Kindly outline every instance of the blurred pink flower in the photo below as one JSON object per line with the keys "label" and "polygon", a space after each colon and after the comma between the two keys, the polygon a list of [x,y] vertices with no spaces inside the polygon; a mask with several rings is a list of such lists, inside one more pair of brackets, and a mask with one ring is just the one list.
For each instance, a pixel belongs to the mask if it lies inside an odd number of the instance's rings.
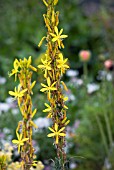
{"label": "blurred pink flower", "polygon": [[109,70],[110,69],[113,67],[114,63],[110,58],[108,61],[107,59],[104,63],[105,68]]}
{"label": "blurred pink flower", "polygon": [[79,53],[80,60],[84,62],[85,62],[89,61],[91,56],[91,52],[88,50],[81,50]]}
{"label": "blurred pink flower", "polygon": [[80,124],[80,120],[76,120],[74,124],[74,128],[77,129],[78,128]]}

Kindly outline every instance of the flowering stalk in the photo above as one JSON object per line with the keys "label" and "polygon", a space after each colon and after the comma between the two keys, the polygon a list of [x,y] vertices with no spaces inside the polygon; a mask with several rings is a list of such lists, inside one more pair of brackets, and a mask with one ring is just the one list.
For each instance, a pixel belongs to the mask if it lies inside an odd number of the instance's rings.
{"label": "flowering stalk", "polygon": [[47,94],[47,98],[50,104],[44,103],[47,108],[42,111],[44,112],[48,112],[48,116],[47,117],[52,119],[53,123],[52,127],[49,127],[49,129],[52,133],[48,134],[48,137],[54,137],[54,143],[57,150],[57,156],[61,163],[61,169],[63,170],[66,158],[65,147],[66,125],[71,121],[67,120],[66,113],[66,109],[68,109],[69,108],[65,105],[65,101],[69,99],[63,95],[61,86],[63,86],[66,91],[68,89],[67,88],[65,84],[61,79],[61,78],[65,72],[69,67],[67,64],[67,59],[63,59],[63,55],[60,51],[61,48],[64,48],[63,41],[63,39],[67,37],[67,35],[62,35],[63,29],[59,30],[58,31],[59,17],[59,11],[55,12],[55,7],[58,2],[58,0],[43,0],[43,1],[47,8],[47,13],[43,15],[46,27],[47,27],[47,36],[42,38],[38,46],[40,47],[45,38],[47,42],[47,45],[46,43],[47,49],[45,55],[45,60],[41,59],[42,64],[38,65],[38,68],[42,69],[44,72],[44,78],[46,79],[47,85],[41,83],[42,88],[43,87],[40,91],[42,92],[46,92]]}
{"label": "flowering stalk", "polygon": [[91,57],[91,55],[90,51],[86,50],[81,50],[79,53],[79,57],[81,62],[83,62],[83,73],[84,77],[83,75],[85,83],[87,85],[88,71],[88,69],[87,64]]}
{"label": "flowering stalk", "polygon": [[31,80],[33,71],[37,71],[37,69],[31,65],[32,59],[31,61],[31,57],[29,57],[28,61],[25,57],[22,61],[21,59],[19,60],[15,59],[14,63],[14,67],[9,75],[10,76],[15,75],[15,81],[17,80],[17,76],[18,78],[20,83],[16,89],[16,86],[14,91],[9,91],[9,94],[14,97],[17,101],[23,118],[20,122],[19,120],[18,126],[16,130],[17,139],[12,140],[12,142],[18,146],[18,151],[21,155],[21,160],[22,158],[21,165],[22,169],[25,170],[29,170],[30,168],[34,163],[33,159],[34,155],[34,150],[32,142],[32,127],[37,128],[37,126],[33,123],[32,119],[36,113],[36,108],[33,112],[33,108],[31,96],[33,94],[32,90],[36,82],[37,81],[31,82]]}

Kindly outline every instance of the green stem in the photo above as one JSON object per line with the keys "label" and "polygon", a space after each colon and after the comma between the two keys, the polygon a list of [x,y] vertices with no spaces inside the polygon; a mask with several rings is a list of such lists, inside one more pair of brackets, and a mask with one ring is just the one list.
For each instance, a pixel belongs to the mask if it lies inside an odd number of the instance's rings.
{"label": "green stem", "polygon": [[95,117],[100,131],[102,139],[104,146],[106,154],[108,155],[108,146],[105,133],[104,132],[102,124],[98,116],[95,114]]}
{"label": "green stem", "polygon": [[83,65],[83,76],[85,87],[87,85],[88,73],[87,62],[84,62]]}
{"label": "green stem", "polygon": [[110,125],[109,120],[106,112],[104,115],[104,116],[106,124],[108,136],[109,138],[110,146],[112,146],[113,142],[112,134]]}
{"label": "green stem", "polygon": [[85,62],[84,61],[83,66],[84,78],[87,79],[88,71],[87,66],[87,62]]}

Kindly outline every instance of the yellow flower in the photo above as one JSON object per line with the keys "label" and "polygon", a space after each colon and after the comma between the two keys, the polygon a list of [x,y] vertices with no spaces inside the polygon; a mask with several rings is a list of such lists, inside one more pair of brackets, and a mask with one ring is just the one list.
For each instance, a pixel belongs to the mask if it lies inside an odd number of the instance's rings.
{"label": "yellow flower", "polygon": [[[27,91],[27,89],[21,90],[21,85],[18,85],[18,89],[16,89],[16,86],[15,88],[14,91],[9,91],[9,93],[12,96],[16,97],[14,99],[18,99],[18,104],[20,105],[19,99],[20,97],[24,96],[24,93]],[[21,91],[20,90],[21,90]]]}
{"label": "yellow flower", "polygon": [[37,69],[31,65],[32,61],[31,56],[29,56],[28,61],[25,57],[24,60],[21,60],[20,58],[20,65],[21,69],[25,69],[28,68],[32,69],[32,70],[37,72]]}
{"label": "yellow flower", "polygon": [[68,91],[68,89],[66,85],[62,80],[61,82],[65,90]]}
{"label": "yellow flower", "polygon": [[44,4],[48,7],[48,3],[44,0],[43,0]]}
{"label": "yellow flower", "polygon": [[38,65],[38,68],[45,70],[45,72],[44,77],[47,78],[47,71],[50,70],[51,70],[51,66],[50,65],[51,61],[48,60],[46,56],[46,60],[41,59],[41,63],[42,61],[43,65]]}
{"label": "yellow flower", "polygon": [[31,94],[33,94],[32,90],[36,83],[36,81],[32,82],[32,84],[30,86]]}
{"label": "yellow flower", "polygon": [[44,168],[44,166],[41,161],[33,161],[32,164],[32,166],[35,166],[36,168],[31,167],[30,170],[35,170],[33,169],[39,170],[43,170]]}
{"label": "yellow flower", "polygon": [[47,108],[42,111],[45,112],[49,112],[48,116],[47,117],[47,118],[51,118],[52,116],[52,112],[51,114],[52,109],[51,106],[49,106],[46,102],[45,105]]}
{"label": "yellow flower", "polygon": [[69,119],[68,121],[66,116],[62,121],[62,125],[63,123],[65,126],[69,124],[70,120]]}
{"label": "yellow flower", "polygon": [[47,91],[48,92],[48,96],[50,99],[51,93],[50,95],[50,91],[57,90],[56,87],[53,86],[57,83],[55,81],[51,86],[51,82],[49,77],[48,76],[47,81],[48,86],[42,83],[40,84],[45,88],[43,88],[39,91],[43,92]]}
{"label": "yellow flower", "polygon": [[13,71],[9,74],[9,78],[10,77],[15,74],[15,82],[17,78],[17,73],[20,71],[18,69],[20,65],[19,61],[16,59],[15,58],[14,62],[13,66],[14,64],[14,69],[11,70]]}
{"label": "yellow flower", "polygon": [[52,41],[54,42],[57,41],[59,46],[60,49],[62,45],[62,39],[68,37],[68,35],[61,35],[63,31],[63,29],[61,29],[59,33],[58,29],[56,25],[54,28],[56,34],[51,33],[49,34],[53,37]]}
{"label": "yellow flower", "polygon": [[39,43],[38,46],[39,48],[41,46],[45,38],[46,40],[46,37],[44,36]]}
{"label": "yellow flower", "polygon": [[35,115],[37,111],[37,109],[35,109],[32,113],[31,117],[33,118]]}
{"label": "yellow flower", "polygon": [[25,141],[26,141],[30,138],[23,138],[22,140],[22,134],[18,135],[20,134],[16,133],[17,135],[18,140],[14,139],[13,141],[12,139],[12,143],[19,145],[18,146],[18,153],[20,153],[20,149],[22,145],[23,146]]}
{"label": "yellow flower", "polygon": [[58,126],[55,122],[54,128],[55,129],[53,129],[49,127],[48,127],[50,131],[54,132],[47,135],[48,137],[52,137],[55,136],[55,143],[58,144],[59,136],[66,136],[66,134],[65,133],[61,133],[65,128],[66,127],[62,127],[59,131],[58,128]]}
{"label": "yellow flower", "polygon": [[57,68],[61,69],[61,76],[63,72],[64,73],[67,68],[68,70],[69,66],[66,64],[65,63],[67,62],[68,58],[64,59],[63,60],[63,56],[61,52],[59,55],[59,59],[57,59],[57,64],[58,62],[57,67]]}
{"label": "yellow flower", "polygon": [[21,60],[20,58],[20,67],[22,68],[26,68],[24,67],[29,68],[30,65],[32,61],[31,58],[31,56],[29,56],[28,61],[25,57],[24,60]]}
{"label": "yellow flower", "polygon": [[55,6],[58,2],[58,0],[54,0],[54,4]]}
{"label": "yellow flower", "polygon": [[45,112],[50,112],[52,110],[51,107],[52,106],[49,106],[46,102],[45,105],[47,108],[42,111]]}
{"label": "yellow flower", "polygon": [[39,127],[31,120],[30,122],[31,126],[32,126],[37,129]]}

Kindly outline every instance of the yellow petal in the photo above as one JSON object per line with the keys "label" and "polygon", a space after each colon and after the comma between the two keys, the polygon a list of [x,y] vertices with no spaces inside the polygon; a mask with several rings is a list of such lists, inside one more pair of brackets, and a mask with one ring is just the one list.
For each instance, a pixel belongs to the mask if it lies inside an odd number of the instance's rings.
{"label": "yellow petal", "polygon": [[61,35],[60,37],[61,39],[66,38],[69,36],[67,35]]}
{"label": "yellow petal", "polygon": [[56,35],[52,33],[49,34],[53,37],[56,37]]}
{"label": "yellow petal", "polygon": [[46,40],[46,37],[44,36],[39,43],[38,46],[39,48],[41,46],[45,38]]}
{"label": "yellow petal", "polygon": [[52,87],[57,83],[55,82],[50,86]]}
{"label": "yellow petal", "polygon": [[66,117],[65,117],[62,121],[63,124],[66,120],[68,118]]}
{"label": "yellow petal", "polygon": [[63,29],[61,29],[59,33],[59,35],[61,35],[63,31]]}
{"label": "yellow petal", "polygon": [[66,101],[68,100],[68,97],[64,97],[63,100]]}
{"label": "yellow petal", "polygon": [[56,132],[50,127],[47,128],[54,133]]}
{"label": "yellow petal", "polygon": [[69,124],[70,120],[68,120],[65,124],[65,126]]}
{"label": "yellow petal", "polygon": [[58,144],[58,136],[57,134],[55,143]]}
{"label": "yellow petal", "polygon": [[43,0],[44,4],[48,7],[48,3],[44,0]]}
{"label": "yellow petal", "polygon": [[69,109],[68,108],[65,104],[64,107],[65,109]]}
{"label": "yellow petal", "polygon": [[45,84],[41,83],[41,86],[48,88],[47,87]]}
{"label": "yellow petal", "polygon": [[52,113],[49,113],[47,116],[47,118],[52,118]]}
{"label": "yellow petal", "polygon": [[47,88],[43,88],[39,91],[43,92],[47,91]]}
{"label": "yellow petal", "polygon": [[65,129],[65,127],[63,127],[58,131],[59,133]]}
{"label": "yellow petal", "polygon": [[33,121],[30,121],[31,125],[35,128],[39,128],[38,127]]}
{"label": "yellow petal", "polygon": [[22,138],[22,132],[19,137],[19,140],[23,139]]}
{"label": "yellow petal", "polygon": [[51,107],[49,105],[49,107],[43,110],[43,112],[47,112],[51,111]]}
{"label": "yellow petal", "polygon": [[38,65],[38,68],[43,69],[46,67],[43,65]]}
{"label": "yellow petal", "polygon": [[56,34],[58,35],[58,29],[56,25],[54,28]]}
{"label": "yellow petal", "polygon": [[54,42],[58,40],[58,39],[57,35],[56,37],[52,39],[52,42]]}
{"label": "yellow petal", "polygon": [[68,91],[68,89],[66,85],[62,80],[61,82],[65,90]]}
{"label": "yellow petal", "polygon": [[53,133],[51,133],[46,136],[51,137],[55,136],[55,134]]}
{"label": "yellow petal", "polygon": [[47,81],[47,83],[50,88],[51,81],[50,83],[50,78],[48,76]]}
{"label": "yellow petal", "polygon": [[30,89],[31,87],[31,89],[35,86],[36,82],[35,80],[31,85]]}
{"label": "yellow petal", "polygon": [[55,126],[54,126],[56,133],[58,130],[58,126],[55,122]]}
{"label": "yellow petal", "polygon": [[37,111],[37,109],[35,109],[32,114],[32,118],[33,118]]}
{"label": "yellow petal", "polygon": [[54,4],[55,6],[58,2],[58,0],[54,0]]}
{"label": "yellow petal", "polygon": [[28,140],[29,140],[29,138],[25,138],[21,140],[23,141],[21,142],[24,142]]}
{"label": "yellow petal", "polygon": [[59,136],[66,136],[66,134],[64,133],[59,133]]}
{"label": "yellow petal", "polygon": [[12,143],[17,144],[19,143],[19,141],[14,139],[13,141],[12,139]]}
{"label": "yellow petal", "polygon": [[30,67],[33,71],[37,72],[37,69],[31,65],[29,65],[29,69]]}
{"label": "yellow petal", "polygon": [[15,96],[16,95],[15,92],[11,91],[9,91],[9,93],[10,95]]}

